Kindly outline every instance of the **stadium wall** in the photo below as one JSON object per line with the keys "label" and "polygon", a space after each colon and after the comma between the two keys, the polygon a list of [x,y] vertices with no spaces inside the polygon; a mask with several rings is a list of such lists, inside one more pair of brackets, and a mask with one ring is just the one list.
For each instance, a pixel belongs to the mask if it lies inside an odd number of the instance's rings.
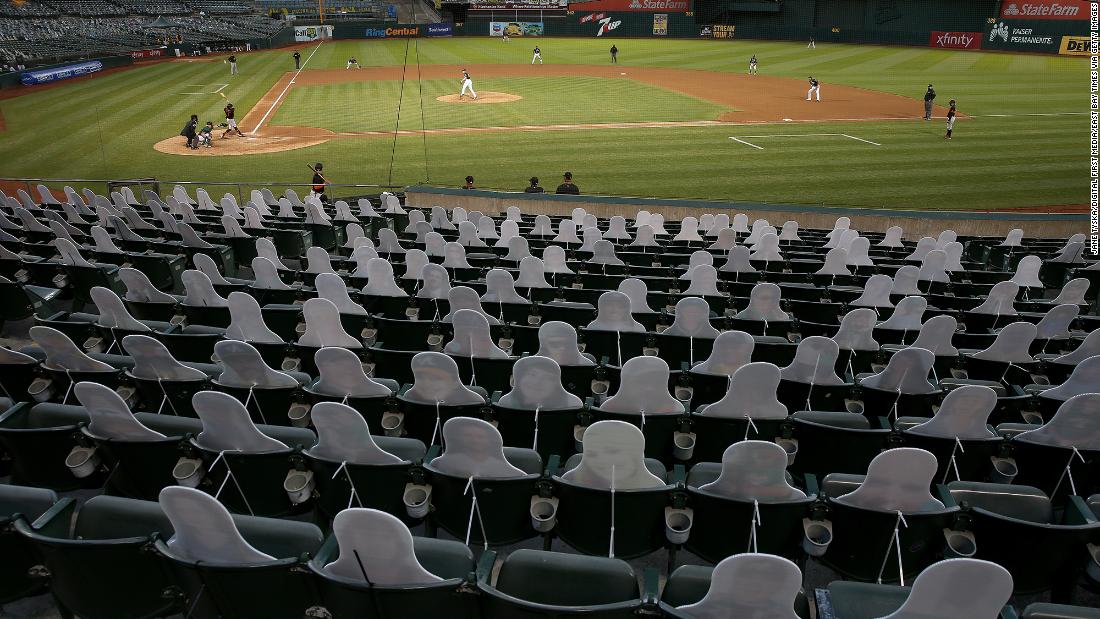
{"label": "stadium wall", "polygon": [[619,215],[630,218],[643,209],[664,214],[669,219],[726,211],[746,214],[750,219],[765,218],[775,223],[794,219],[804,228],[831,229],[840,215],[850,217],[853,228],[867,231],[884,232],[891,226],[901,226],[909,239],[936,235],[948,225],[961,236],[989,236],[1002,237],[1015,228],[1023,229],[1026,236],[1042,238],[1066,238],[1076,233],[1086,233],[1089,227],[1089,215],[1083,214],[997,212],[923,211],[746,202],[730,202],[644,198],[517,193],[435,187],[418,185],[405,188],[406,205],[421,208],[445,204],[448,208],[461,207],[486,213],[503,213],[509,205],[519,206],[525,214],[567,215],[577,206],[601,218]]}

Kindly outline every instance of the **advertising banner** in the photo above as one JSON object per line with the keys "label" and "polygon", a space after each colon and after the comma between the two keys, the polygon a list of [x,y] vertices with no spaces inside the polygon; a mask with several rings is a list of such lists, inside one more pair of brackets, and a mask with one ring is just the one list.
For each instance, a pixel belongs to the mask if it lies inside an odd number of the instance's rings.
{"label": "advertising banner", "polygon": [[472,11],[485,10],[533,10],[564,11],[568,5],[568,0],[472,0],[468,6],[468,10]]}
{"label": "advertising banner", "polygon": [[1089,0],[1005,0],[1002,4],[1001,19],[1063,20],[1088,20],[1090,16]]}
{"label": "advertising banner", "polygon": [[1059,54],[1063,55],[1080,56],[1086,56],[1091,55],[1097,51],[1092,46],[1091,38],[1087,36],[1062,36]]}
{"label": "advertising banner", "polygon": [[23,85],[33,85],[57,81],[90,74],[103,70],[103,63],[97,60],[46,69],[26,71],[21,74],[20,80]]}
{"label": "advertising banner", "polygon": [[433,23],[425,25],[425,35],[429,37],[436,37],[453,36],[453,24],[448,22],[444,22],[442,23]]}
{"label": "advertising banner", "polygon": [[329,25],[323,26],[297,26],[294,28],[295,42],[307,42],[325,38],[331,38],[332,34],[333,26]]}
{"label": "advertising banner", "polygon": [[667,36],[668,30],[668,14],[653,14],[653,34],[656,36]]}
{"label": "advertising banner", "polygon": [[579,21],[582,24],[599,20],[606,18],[606,13],[591,13],[581,17]]}
{"label": "advertising banner", "polygon": [[660,12],[664,13],[673,12],[683,13],[692,11],[692,0],[591,0],[583,2],[569,4],[569,10],[576,12],[585,11],[597,12],[602,11],[637,12]]}
{"label": "advertising banner", "polygon": [[703,38],[722,39],[734,39],[736,25],[715,24],[702,26],[699,31],[699,36]]}
{"label": "advertising banner", "polygon": [[137,50],[130,52],[131,58],[135,60],[141,60],[161,58],[167,56],[166,50],[162,48],[160,49]]}
{"label": "advertising banner", "polygon": [[1059,48],[1062,36],[1068,34],[1064,26],[1052,21],[1008,20],[994,20],[989,26],[982,43],[982,49],[1006,51],[1056,53]]}
{"label": "advertising banner", "polygon": [[982,32],[955,32],[931,31],[929,41],[929,46],[934,48],[957,49],[965,49],[976,50],[981,49],[982,40],[984,36]]}
{"label": "advertising banner", "polygon": [[490,22],[490,36],[503,36],[505,32],[510,37],[535,36],[543,36],[545,32],[545,27],[543,22]]}
{"label": "advertising banner", "polygon": [[364,34],[366,38],[378,39],[395,38],[412,38],[424,36],[428,25],[397,24],[389,27],[370,27],[365,29]]}

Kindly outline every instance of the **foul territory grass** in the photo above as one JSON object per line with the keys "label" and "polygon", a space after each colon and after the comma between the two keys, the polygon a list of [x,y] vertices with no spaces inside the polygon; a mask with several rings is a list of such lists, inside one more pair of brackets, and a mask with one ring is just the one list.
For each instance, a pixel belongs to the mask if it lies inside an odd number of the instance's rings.
{"label": "foul territory grass", "polygon": [[[623,79],[609,79],[583,76],[569,79],[551,78],[501,78],[477,80],[477,92],[501,92],[524,97],[518,101],[495,104],[460,104],[438,101],[437,97],[459,93],[458,80],[425,80],[419,83],[388,80],[337,83],[297,87],[291,90],[271,121],[275,125],[299,125],[319,127],[339,132],[351,132],[401,129],[410,130],[461,127],[465,128],[651,121],[684,121],[716,118],[728,108],[673,91]],[[331,101],[361,101],[366,103],[345,108],[338,114],[332,114]]]}
{"label": "foul territory grass", "polygon": [[[819,44],[816,52],[797,42],[545,39],[537,41],[548,64],[598,64],[607,62],[607,47],[618,44],[621,64],[742,72],[753,52],[761,59],[761,73],[803,80],[811,74],[822,80],[826,98],[830,84],[846,84],[913,97],[915,117],[926,85],[934,82],[942,102],[958,98],[961,112],[977,117],[957,124],[955,141],[944,142],[942,121],[873,122],[725,127],[453,134],[374,139],[351,138],[290,152],[236,157],[185,157],[154,152],[153,143],[177,134],[191,112],[218,121],[224,101],[218,94],[186,95],[201,84],[231,84],[223,91],[244,115],[293,63],[286,49],[240,55],[242,74],[231,79],[221,61],[157,63],[0,101],[8,129],[0,134],[0,175],[78,178],[149,177],[205,181],[308,181],[306,162],[323,161],[333,182],[399,184],[421,182],[455,185],[471,173],[479,187],[519,190],[533,174],[552,187],[563,170],[572,170],[585,193],[863,205],[881,207],[982,209],[1086,203],[1087,189],[1087,116],[1023,116],[1087,111],[1087,59],[865,46]],[[592,100],[577,77],[529,87],[534,107],[520,102],[494,106],[490,117],[463,107],[461,122],[433,97],[453,90],[457,82],[425,83],[424,123],[429,127],[590,122],[618,122],[633,119],[666,120],[707,117],[711,104],[649,86],[640,94],[620,93],[617,101]],[[342,41],[322,44],[305,69],[342,68],[350,55],[366,65],[435,64],[527,63],[534,41],[458,38],[415,41]],[[392,129],[397,114],[393,96],[382,93],[312,94],[309,86],[292,94],[274,120],[296,125],[315,117],[318,126],[345,130]],[[732,141],[730,135],[847,133],[882,145],[825,137],[759,139],[760,151]],[[416,129],[421,121],[419,104],[409,105],[416,67],[408,67],[400,128]],[[478,89],[512,92],[526,79],[475,80]],[[290,121],[283,116],[301,107]]]}

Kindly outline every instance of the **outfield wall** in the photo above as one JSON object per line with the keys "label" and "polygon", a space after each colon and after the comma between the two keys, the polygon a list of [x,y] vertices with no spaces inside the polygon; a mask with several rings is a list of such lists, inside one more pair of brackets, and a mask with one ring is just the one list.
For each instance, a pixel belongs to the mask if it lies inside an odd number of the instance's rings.
{"label": "outfield wall", "polygon": [[419,185],[405,188],[406,205],[419,208],[429,208],[433,206],[459,207],[484,213],[504,213],[508,206],[517,205],[526,214],[569,215],[577,206],[603,219],[618,215],[632,219],[639,210],[661,213],[668,219],[680,219],[705,213],[745,213],[750,219],[765,218],[777,226],[788,220],[796,220],[802,228],[832,229],[838,217],[849,216],[853,228],[866,231],[884,232],[891,226],[901,226],[909,240],[937,234],[949,227],[962,236],[983,236],[1002,237],[1015,228],[1023,229],[1027,237],[1064,239],[1076,233],[1088,233],[1089,216],[1085,214],[1060,214],[997,212],[921,211],[765,203],[595,196],[518,193],[434,187]]}

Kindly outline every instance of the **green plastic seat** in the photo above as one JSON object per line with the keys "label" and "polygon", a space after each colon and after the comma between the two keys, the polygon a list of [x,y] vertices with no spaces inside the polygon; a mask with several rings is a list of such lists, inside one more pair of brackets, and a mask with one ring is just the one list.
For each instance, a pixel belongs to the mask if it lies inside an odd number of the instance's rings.
{"label": "green plastic seat", "polygon": [[42,592],[49,583],[31,576],[30,570],[38,563],[37,556],[26,538],[16,533],[19,528],[31,531],[46,527],[59,526],[68,527],[74,500],[69,498],[59,501],[55,492],[46,489],[7,485],[0,485],[0,554],[5,558],[0,563],[0,603],[6,603]]}
{"label": "green plastic seat", "polygon": [[[634,618],[643,604],[637,576],[629,564],[621,560],[521,549],[511,553],[501,565],[495,583],[490,583],[488,572],[480,575],[478,586],[482,594],[481,616],[485,619],[524,619],[570,617],[574,616],[604,619]],[[646,596],[656,597],[652,587]]]}
{"label": "green plastic seat", "polygon": [[1096,608],[1036,602],[1028,605],[1020,615],[1020,619],[1100,619],[1100,608]]}
{"label": "green plastic seat", "polygon": [[791,471],[797,475],[815,474],[820,477],[832,473],[858,474],[864,472],[870,463],[886,446],[891,432],[885,420],[881,418],[873,425],[865,416],[857,413],[820,411],[798,411],[791,415],[789,432],[784,433],[783,438],[797,440],[797,444],[792,445],[795,453]]}
{"label": "green plastic seat", "polygon": [[12,459],[12,483],[64,491],[80,488],[101,488],[111,464],[106,462],[88,477],[77,478],[65,464],[71,450],[79,444],[80,425],[88,421],[87,415],[80,407],[55,404],[39,404],[21,403],[0,414],[0,446]]}

